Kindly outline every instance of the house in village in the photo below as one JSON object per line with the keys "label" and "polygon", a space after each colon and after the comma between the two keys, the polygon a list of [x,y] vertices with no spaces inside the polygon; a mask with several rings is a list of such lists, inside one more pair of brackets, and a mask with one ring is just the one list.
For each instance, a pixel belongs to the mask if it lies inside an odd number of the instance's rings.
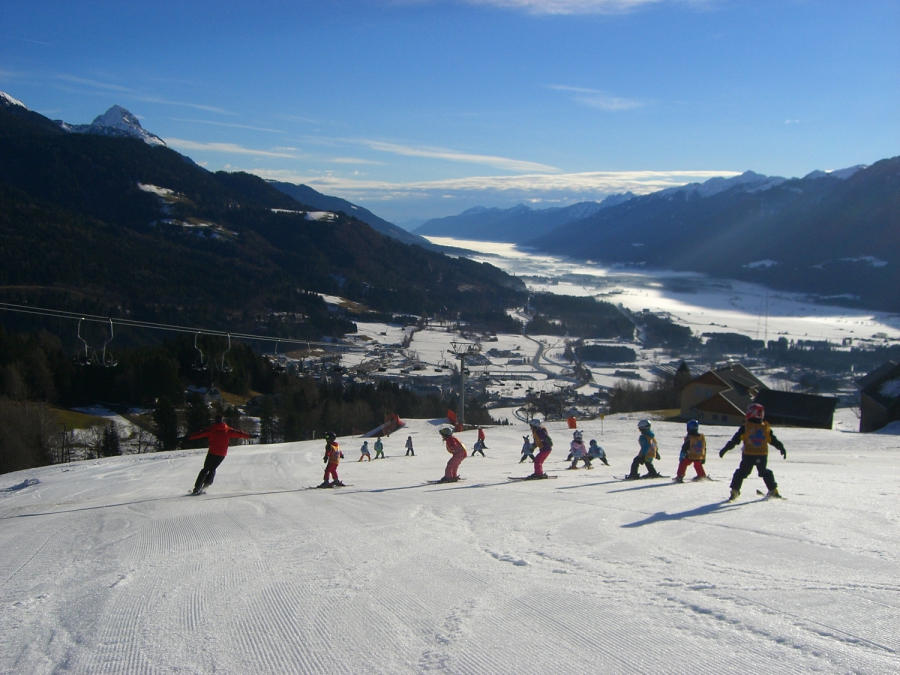
{"label": "house in village", "polygon": [[768,389],[764,389],[755,396],[754,402],[763,405],[765,409],[765,419],[773,425],[829,429],[833,428],[833,417],[838,401],[835,397],[817,395]]}
{"label": "house in village", "polygon": [[681,407],[681,416],[686,419],[696,419],[706,425],[738,425],[743,423],[746,411],[751,403],[758,403],[764,406],[766,420],[777,426],[790,426],[831,429],[833,424],[833,416],[838,400],[834,398],[809,394],[772,390],[740,364],[731,363],[724,367],[708,371],[690,381],[682,390]]}
{"label": "house in village", "polygon": [[758,393],[767,387],[740,363],[730,363],[724,367],[708,371],[695,378],[684,386],[681,397],[681,416],[686,419],[696,419],[703,424],[736,425],[743,423],[746,409],[751,404]]}
{"label": "house in village", "polygon": [[860,424],[859,431],[863,433],[876,431],[892,422],[900,420],[900,364],[889,361],[855,382],[860,389]]}

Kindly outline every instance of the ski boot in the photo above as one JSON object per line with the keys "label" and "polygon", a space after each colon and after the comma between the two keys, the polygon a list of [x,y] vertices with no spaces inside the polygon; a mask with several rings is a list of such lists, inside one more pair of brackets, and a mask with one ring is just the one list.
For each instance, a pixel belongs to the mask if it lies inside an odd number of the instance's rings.
{"label": "ski boot", "polygon": [[682,476],[676,476],[673,480],[674,483],[683,483],[684,481],[684,477]]}
{"label": "ski boot", "polygon": [[731,493],[729,499],[726,501],[730,502],[734,502],[740,495],[740,491],[732,488]]}
{"label": "ski boot", "polygon": [[344,483],[339,480],[337,480],[331,483],[331,487],[343,487],[344,485]]}
{"label": "ski boot", "polygon": [[452,478],[448,476],[444,476],[437,482],[442,483],[446,483],[451,482],[454,480]]}
{"label": "ski boot", "polygon": [[636,474],[629,474],[623,479],[626,480],[636,480],[640,479],[640,475]]}
{"label": "ski boot", "polygon": [[539,474],[535,473],[532,474],[528,476],[527,476],[525,480],[530,480],[543,479],[547,477],[546,473]]}
{"label": "ski boot", "polygon": [[766,495],[766,498],[771,498],[782,499],[782,497],[778,491],[777,487],[768,491]]}
{"label": "ski boot", "polygon": [[318,488],[331,488],[332,484],[328,481],[327,480],[316,487]]}

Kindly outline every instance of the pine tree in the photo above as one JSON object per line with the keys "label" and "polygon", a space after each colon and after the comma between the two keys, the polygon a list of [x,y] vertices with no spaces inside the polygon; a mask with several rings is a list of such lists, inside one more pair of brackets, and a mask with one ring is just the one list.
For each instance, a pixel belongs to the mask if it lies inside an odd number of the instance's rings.
{"label": "pine tree", "polygon": [[177,415],[175,407],[171,400],[167,397],[163,396],[158,399],[153,415],[154,425],[154,432],[157,438],[157,449],[161,451],[172,450],[177,447],[179,433],[178,428]]}

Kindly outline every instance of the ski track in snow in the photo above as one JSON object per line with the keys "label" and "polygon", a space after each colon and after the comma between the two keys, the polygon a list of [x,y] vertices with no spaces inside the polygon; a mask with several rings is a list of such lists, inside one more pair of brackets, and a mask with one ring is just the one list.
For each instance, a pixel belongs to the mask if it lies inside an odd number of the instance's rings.
{"label": "ski track in snow", "polygon": [[[790,459],[769,458],[787,502],[762,501],[753,495],[762,482],[755,475],[746,480],[738,503],[723,504],[740,451],[720,459],[712,454],[734,432],[731,428],[705,427],[711,454],[706,466],[717,482],[674,484],[667,481],[624,483],[612,479],[625,471],[636,449],[635,417],[607,416],[602,438],[594,422],[583,425],[608,451],[611,467],[566,472],[561,450],[554,451],[545,467],[560,480],[510,483],[505,477],[523,473],[518,461],[523,425],[490,428],[488,457],[467,458],[460,469],[467,482],[448,486],[422,484],[441,475],[447,456],[429,422],[415,420],[385,443],[393,462],[342,463],[339,471],[352,486],[339,491],[306,490],[322,473],[320,442],[233,447],[206,496],[186,496],[204,456],[198,451],[109,458],[0,476],[0,673],[517,673],[887,673],[900,672],[900,564],[897,472],[900,449],[896,436],[866,436],[838,431],[778,429]],[[662,471],[671,474],[684,425],[654,422],[663,454]],[[571,432],[556,423],[547,426],[561,448]],[[405,436],[413,435],[418,456],[402,458]]]}

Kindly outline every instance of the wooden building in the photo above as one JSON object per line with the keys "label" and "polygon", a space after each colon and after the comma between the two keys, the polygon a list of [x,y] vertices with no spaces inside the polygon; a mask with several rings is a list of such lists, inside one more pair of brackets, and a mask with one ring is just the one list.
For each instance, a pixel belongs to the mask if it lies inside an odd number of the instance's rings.
{"label": "wooden building", "polygon": [[712,425],[738,425],[743,422],[747,407],[753,402],[757,394],[767,387],[740,363],[731,363],[724,367],[708,371],[690,381],[683,387],[681,399],[681,416],[685,419],[696,419],[703,424]]}
{"label": "wooden building", "polygon": [[900,364],[889,361],[857,381],[857,385],[860,389],[860,424],[859,431],[863,433],[876,431],[892,422],[900,420]]}

